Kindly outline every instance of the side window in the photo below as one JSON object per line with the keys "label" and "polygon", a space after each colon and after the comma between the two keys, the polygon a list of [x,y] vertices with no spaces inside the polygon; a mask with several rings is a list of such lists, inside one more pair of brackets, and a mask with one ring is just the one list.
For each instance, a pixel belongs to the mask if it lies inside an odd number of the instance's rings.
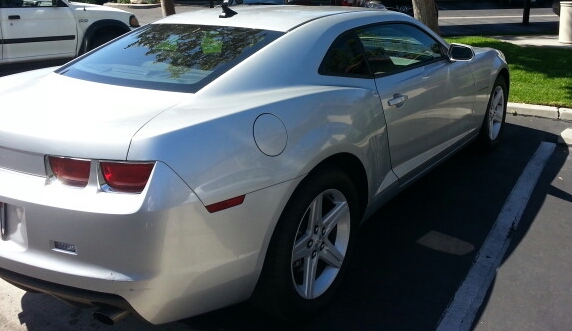
{"label": "side window", "polygon": [[413,25],[394,23],[396,24],[385,24],[358,29],[356,32],[364,47],[367,60],[373,72],[377,75],[389,74],[443,58],[441,44],[426,33]]}
{"label": "side window", "polygon": [[359,40],[352,30],[341,35],[334,41],[324,58],[319,69],[319,73],[323,75],[345,76],[352,77],[366,77],[371,78],[371,74],[364,59],[364,54],[362,46]]}

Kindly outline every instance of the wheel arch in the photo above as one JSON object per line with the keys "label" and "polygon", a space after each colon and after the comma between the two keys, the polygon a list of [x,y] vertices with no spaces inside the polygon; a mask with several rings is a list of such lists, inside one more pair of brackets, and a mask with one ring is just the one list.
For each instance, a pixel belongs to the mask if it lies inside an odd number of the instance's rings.
{"label": "wheel arch", "polygon": [[355,155],[348,153],[340,153],[328,157],[319,163],[308,173],[307,177],[310,177],[314,173],[327,166],[331,166],[339,168],[349,176],[354,184],[357,192],[359,205],[359,214],[361,218],[363,216],[368,202],[368,192],[369,188],[366,171],[361,161]]}
{"label": "wheel arch", "polygon": [[[273,316],[292,322],[305,320],[310,316],[300,315],[296,308],[291,308],[287,305],[283,305],[281,301],[274,300],[275,296],[268,294],[269,289],[285,288],[282,286],[274,286],[277,279],[280,284],[284,278],[274,277],[278,274],[285,275],[285,273],[276,273],[284,270],[279,261],[283,261],[283,254],[279,252],[279,248],[284,246],[285,240],[291,237],[281,237],[285,233],[290,233],[290,225],[295,224],[289,219],[283,217],[291,212],[293,204],[299,203],[297,197],[304,196],[307,189],[314,187],[312,180],[322,180],[329,175],[348,176],[343,181],[348,185],[347,179],[354,185],[355,191],[349,193],[358,206],[356,213],[360,219],[363,215],[367,204],[368,188],[366,170],[357,156],[348,152],[341,152],[330,156],[318,163],[297,182],[295,187],[287,198],[284,207],[280,213],[280,219],[270,231],[269,241],[265,245],[265,252],[259,256],[259,267],[256,285],[251,295],[250,300],[254,305]],[[312,311],[331,299],[332,293],[314,298],[315,304],[302,304]],[[319,187],[326,188],[331,181],[335,181],[334,177],[329,177],[328,181],[322,181]],[[355,230],[361,224],[359,219],[352,223]],[[348,243],[348,258],[351,254],[350,251],[353,244]],[[289,296],[279,296],[284,300]],[[341,274],[343,278],[343,272],[340,268]],[[303,204],[306,209],[308,204]],[[341,278],[337,278],[338,284]],[[344,263],[346,269],[348,264]],[[355,235],[352,241],[355,242]],[[306,200],[307,197],[300,200]],[[295,210],[294,214],[298,214]]]}
{"label": "wheel arch", "polygon": [[498,77],[503,77],[507,85],[507,93],[510,92],[510,77],[509,70],[506,68],[502,68],[499,72],[497,76]]}
{"label": "wheel arch", "polygon": [[[510,89],[509,70],[505,67],[500,69],[498,73],[491,77],[495,79],[491,85],[491,89],[487,103],[487,105],[477,139],[479,148],[485,151],[493,149],[499,142],[503,131],[506,115],[508,111],[508,98]],[[502,119],[498,120],[498,109],[497,105],[490,105],[495,99],[496,89],[501,83],[501,81],[504,95],[502,109]],[[489,113],[494,110],[495,116]]]}
{"label": "wheel arch", "polygon": [[[315,164],[309,171],[299,177],[295,181],[294,186],[288,190],[288,196],[284,197],[284,200],[281,205],[281,209],[276,213],[276,218],[268,228],[265,235],[265,239],[262,244],[260,256],[258,260],[255,273],[258,280],[266,259],[270,243],[277,230],[278,220],[288,208],[289,204],[293,203],[293,198],[299,191],[306,181],[310,180],[314,175],[327,168],[332,167],[337,168],[348,175],[355,186],[359,206],[358,207],[359,217],[363,218],[368,202],[368,184],[366,171],[364,166],[357,156],[348,152],[341,152],[329,156]],[[360,218],[358,224],[363,223]]]}
{"label": "wheel arch", "polygon": [[117,36],[129,32],[130,28],[124,23],[120,21],[111,19],[103,19],[95,22],[89,26],[84,34],[82,42],[78,54],[79,55],[86,53],[89,48],[95,37],[101,34],[117,34]]}

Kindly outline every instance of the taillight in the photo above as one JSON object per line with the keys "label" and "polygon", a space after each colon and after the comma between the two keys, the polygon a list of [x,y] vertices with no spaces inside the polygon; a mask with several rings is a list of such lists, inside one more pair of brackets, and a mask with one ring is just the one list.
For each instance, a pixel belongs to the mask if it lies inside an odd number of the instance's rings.
{"label": "taillight", "polygon": [[107,185],[114,191],[134,193],[140,193],[145,187],[150,177],[152,171],[154,167],[154,163],[140,163],[118,162],[101,161],[100,166],[101,170]]}
{"label": "taillight", "polygon": [[91,160],[67,158],[61,157],[49,156],[48,158],[51,169],[56,178],[64,184],[79,187],[85,187],[89,180]]}

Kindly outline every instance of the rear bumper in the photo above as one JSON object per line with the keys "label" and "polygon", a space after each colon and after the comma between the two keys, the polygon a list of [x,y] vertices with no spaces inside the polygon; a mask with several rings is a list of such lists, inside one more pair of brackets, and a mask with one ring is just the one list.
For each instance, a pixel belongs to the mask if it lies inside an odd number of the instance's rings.
{"label": "rear bumper", "polygon": [[[203,313],[245,300],[251,295],[262,267],[265,252],[276,221],[295,183],[287,182],[247,194],[244,203],[238,206],[211,214],[189,188],[168,166],[158,163],[144,192],[138,195],[130,195],[101,192],[92,187],[81,189],[47,185],[45,178],[15,172],[0,168],[0,201],[7,205],[7,233],[0,241],[0,277],[23,289],[47,293],[78,307],[94,306],[106,308],[113,307],[129,311],[153,324],[165,323]],[[66,244],[75,249],[66,252]]]}
{"label": "rear bumper", "polygon": [[0,277],[11,284],[26,291],[44,293],[52,295],[73,306],[80,308],[98,307],[102,308],[113,307],[128,311],[133,314],[138,315],[137,313],[126,300],[117,295],[80,289],[45,281],[16,273],[0,268]]}

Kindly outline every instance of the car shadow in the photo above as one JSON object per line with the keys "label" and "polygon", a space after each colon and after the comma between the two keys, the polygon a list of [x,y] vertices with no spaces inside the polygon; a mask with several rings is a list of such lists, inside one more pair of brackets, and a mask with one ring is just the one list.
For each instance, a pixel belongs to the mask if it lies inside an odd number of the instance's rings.
{"label": "car shadow", "polygon": [[[502,144],[492,151],[484,153],[473,144],[429,173],[422,179],[408,188],[375,214],[361,227],[354,256],[340,289],[331,305],[321,314],[301,325],[290,325],[262,314],[247,303],[240,304],[177,322],[158,326],[152,326],[131,316],[114,326],[105,326],[91,319],[91,310],[76,310],[44,294],[24,294],[21,301],[22,311],[19,316],[20,322],[29,330],[226,330],[410,330],[414,331],[435,330],[443,313],[470,269],[477,253],[485,240],[514,185],[531,157],[542,141],[556,142],[558,137],[548,132],[507,123]],[[566,160],[567,152],[559,147],[559,157],[552,157],[527,208],[527,219],[523,219],[514,238],[507,256],[518,246],[540,208],[546,195],[555,195],[572,203],[572,195],[551,187],[550,183]]]}

